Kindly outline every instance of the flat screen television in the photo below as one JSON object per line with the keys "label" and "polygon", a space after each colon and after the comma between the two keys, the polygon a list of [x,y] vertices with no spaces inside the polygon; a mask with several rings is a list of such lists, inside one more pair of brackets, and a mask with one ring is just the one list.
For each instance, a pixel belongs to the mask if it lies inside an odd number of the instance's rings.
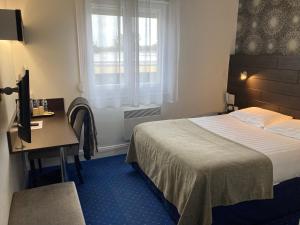
{"label": "flat screen television", "polygon": [[31,143],[31,116],[30,101],[30,97],[29,76],[29,70],[25,70],[25,74],[23,76],[19,81],[17,84],[18,88],[18,117],[18,137],[28,143]]}

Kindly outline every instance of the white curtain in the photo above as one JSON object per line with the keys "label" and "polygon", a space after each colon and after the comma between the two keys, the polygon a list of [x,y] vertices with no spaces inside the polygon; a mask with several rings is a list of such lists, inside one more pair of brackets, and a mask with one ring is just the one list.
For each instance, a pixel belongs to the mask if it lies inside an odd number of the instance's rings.
{"label": "white curtain", "polygon": [[84,85],[80,85],[81,89],[93,105],[98,108],[147,105],[152,104],[160,105],[164,102],[174,102],[177,98],[177,89],[180,35],[179,0],[76,0],[76,5],[79,61],[81,78],[80,82]]}

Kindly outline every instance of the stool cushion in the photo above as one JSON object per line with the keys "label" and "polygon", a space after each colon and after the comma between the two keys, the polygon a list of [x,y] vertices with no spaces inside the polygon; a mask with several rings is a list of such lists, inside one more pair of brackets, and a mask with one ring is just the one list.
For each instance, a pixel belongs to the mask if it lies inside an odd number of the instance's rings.
{"label": "stool cushion", "polygon": [[11,206],[8,225],[78,225],[85,225],[85,223],[81,207],[75,185],[72,181],[67,183],[63,183],[40,187],[14,193]]}

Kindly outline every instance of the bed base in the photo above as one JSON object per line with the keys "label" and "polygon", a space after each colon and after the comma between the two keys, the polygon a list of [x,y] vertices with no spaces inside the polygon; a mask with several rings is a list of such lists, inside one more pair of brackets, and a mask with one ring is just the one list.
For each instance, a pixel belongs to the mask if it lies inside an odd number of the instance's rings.
{"label": "bed base", "polygon": [[[274,186],[274,199],[270,200],[261,200],[245,202],[230,206],[225,206],[215,207],[213,210],[213,225],[299,225],[300,213],[300,178],[296,178],[291,180],[286,181]],[[137,170],[145,180],[150,188],[163,203],[165,208],[176,225],[180,217],[180,216],[175,206],[165,199],[163,195],[152,182],[144,173],[136,163],[132,163],[133,168]]]}

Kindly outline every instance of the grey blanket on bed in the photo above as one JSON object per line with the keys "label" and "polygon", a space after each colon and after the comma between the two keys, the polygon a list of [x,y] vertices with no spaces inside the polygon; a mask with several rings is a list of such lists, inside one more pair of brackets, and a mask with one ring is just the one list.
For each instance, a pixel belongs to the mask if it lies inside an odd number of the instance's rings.
{"label": "grey blanket on bed", "polygon": [[212,222],[212,208],[216,206],[236,204],[245,201],[273,198],[273,172],[272,163],[268,157],[263,154],[226,139],[208,131],[200,127],[186,119],[174,120],[146,123],[139,125],[135,128],[127,158],[128,163],[136,162],[143,171],[164,195],[166,199],[176,206],[181,216],[178,225],[210,225]]}

